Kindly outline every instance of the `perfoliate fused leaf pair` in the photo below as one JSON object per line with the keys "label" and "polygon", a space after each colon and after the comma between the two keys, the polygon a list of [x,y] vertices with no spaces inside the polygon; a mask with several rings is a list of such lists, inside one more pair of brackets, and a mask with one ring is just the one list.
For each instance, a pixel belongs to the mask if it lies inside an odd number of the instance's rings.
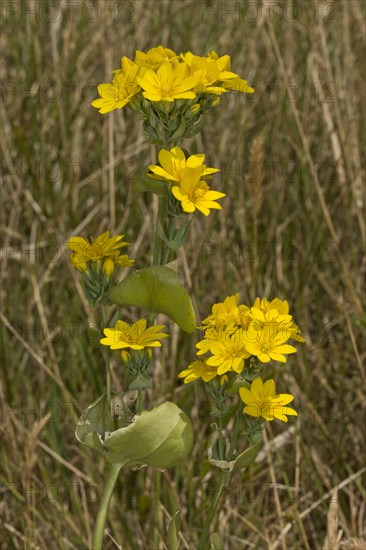
{"label": "perfoliate fused leaf pair", "polygon": [[191,422],[185,413],[172,402],[167,402],[149,411],[144,411],[134,416],[130,424],[111,432],[107,430],[108,422],[108,408],[106,396],[104,393],[100,398],[93,403],[84,411],[77,425],[76,436],[78,440],[89,447],[102,453],[110,463],[126,468],[140,467],[148,465],[160,469],[168,468],[176,465],[191,451],[193,440],[193,432]]}

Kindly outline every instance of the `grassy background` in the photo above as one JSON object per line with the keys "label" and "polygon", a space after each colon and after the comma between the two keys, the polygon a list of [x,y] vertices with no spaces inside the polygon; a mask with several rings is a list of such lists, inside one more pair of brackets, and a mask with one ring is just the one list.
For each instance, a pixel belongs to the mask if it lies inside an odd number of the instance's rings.
{"label": "grassy background", "polygon": [[[210,165],[222,167],[215,188],[226,191],[223,212],[195,216],[185,250],[179,256],[179,269],[202,320],[214,302],[238,291],[247,304],[258,296],[287,298],[307,341],[285,367],[275,367],[281,389],[293,392],[300,415],[297,423],[267,425],[267,446],[250,471],[233,475],[216,528],[225,539],[225,549],[248,548],[365,549],[365,490],[363,486],[365,401],[361,343],[365,323],[362,302],[362,283],[366,265],[361,256],[366,237],[363,213],[364,149],[364,3],[359,0],[246,2],[133,1],[115,2],[25,0],[2,3],[3,33],[1,37],[2,133],[2,344],[0,397],[3,404],[1,464],[1,549],[87,549],[97,511],[97,498],[106,475],[104,461],[76,443],[74,429],[79,412],[103,391],[104,373],[101,352],[89,344],[85,331],[89,322],[101,323],[82,295],[79,275],[70,268],[64,242],[72,234],[94,235],[106,230],[127,233],[139,268],[151,262],[151,239],[157,204],[152,196],[132,192],[136,167],[154,160],[154,151],[144,140],[138,117],[127,109],[103,116],[90,106],[98,83],[110,80],[110,71],[119,66],[119,58],[161,43],[175,49],[204,55],[212,49],[231,55],[234,70],[258,90],[251,96],[229,94],[205,124],[202,134],[185,144],[193,152],[205,152]],[[164,547],[168,520],[178,508],[182,513],[181,548],[195,549],[216,479],[205,461],[209,421],[205,392],[199,383],[182,387],[175,376],[193,358],[195,337],[184,336],[169,324],[171,338],[154,369],[155,396],[176,401],[193,419],[196,437],[191,459],[159,476],[149,469],[122,474],[109,515],[110,534],[104,547],[153,550]],[[113,366],[113,386],[120,391],[125,381],[117,360]],[[137,319],[132,312],[124,312],[127,320]]]}

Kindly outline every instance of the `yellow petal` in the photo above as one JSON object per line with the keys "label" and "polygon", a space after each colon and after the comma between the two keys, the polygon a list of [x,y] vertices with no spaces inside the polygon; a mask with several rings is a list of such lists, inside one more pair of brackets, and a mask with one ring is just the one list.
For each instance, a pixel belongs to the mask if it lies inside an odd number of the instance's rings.
{"label": "yellow petal", "polygon": [[273,379],[269,379],[271,380],[267,380],[264,384],[263,391],[264,396],[268,396],[273,397],[275,394],[275,383]]}
{"label": "yellow petal", "polygon": [[243,412],[251,416],[258,417],[260,416],[260,411],[257,405],[250,405],[245,407],[244,406]]}
{"label": "yellow petal", "polygon": [[251,387],[251,392],[256,399],[261,399],[261,398],[263,394],[263,382],[261,378],[262,377],[258,377],[252,382]]}
{"label": "yellow petal", "polygon": [[243,402],[247,404],[255,403],[255,399],[253,395],[249,389],[245,388],[240,388],[239,393],[240,396]]}
{"label": "yellow petal", "polygon": [[173,186],[171,190],[173,195],[177,200],[182,201],[187,199],[187,196],[181,188],[177,186]]}

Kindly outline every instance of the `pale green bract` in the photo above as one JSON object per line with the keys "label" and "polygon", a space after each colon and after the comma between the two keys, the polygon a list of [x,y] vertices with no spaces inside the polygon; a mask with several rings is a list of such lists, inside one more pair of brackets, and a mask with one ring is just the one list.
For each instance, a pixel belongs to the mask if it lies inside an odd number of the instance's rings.
{"label": "pale green bract", "polygon": [[163,313],[173,320],[181,329],[188,333],[192,333],[196,328],[197,323],[191,299],[181,283],[178,276],[174,270],[164,266],[153,266],[136,271],[130,274],[122,281],[111,289],[107,295],[110,301],[118,305],[137,306],[142,308],[149,313],[154,314]]}
{"label": "pale green bract", "polygon": [[178,406],[171,402],[166,402],[150,411],[144,411],[134,416],[131,423],[126,427],[122,427],[112,432],[106,431],[107,419],[107,404],[106,395],[104,394],[83,412],[76,429],[76,437],[82,443],[102,453],[110,463],[126,468],[139,467],[148,465],[160,469],[169,468],[175,466],[191,451],[193,442],[193,432],[190,419]]}

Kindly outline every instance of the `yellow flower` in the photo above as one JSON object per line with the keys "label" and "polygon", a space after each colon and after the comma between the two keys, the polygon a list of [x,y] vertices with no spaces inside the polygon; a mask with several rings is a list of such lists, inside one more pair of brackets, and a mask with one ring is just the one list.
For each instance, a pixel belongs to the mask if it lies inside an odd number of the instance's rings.
{"label": "yellow flower", "polygon": [[283,337],[287,340],[291,337],[291,333],[289,329],[292,323],[292,316],[280,314],[277,309],[272,309],[264,313],[264,312],[257,308],[252,307],[248,314],[252,320],[250,328],[254,330],[262,330],[264,326],[273,327],[273,330],[277,333],[281,333]]}
{"label": "yellow flower", "polygon": [[231,370],[239,373],[242,371],[244,364],[244,359],[248,358],[250,355],[247,350],[243,337],[243,332],[240,328],[236,333],[224,339],[220,342],[212,342],[209,347],[212,356],[206,360],[207,364],[211,366],[217,367],[217,373],[221,375]]}
{"label": "yellow flower", "polygon": [[178,376],[180,378],[184,378],[184,383],[186,384],[194,381],[200,378],[202,378],[204,382],[208,382],[217,376],[218,372],[216,367],[209,366],[205,360],[194,360],[188,367],[188,368],[180,372]]}
{"label": "yellow flower", "polygon": [[271,312],[276,311],[283,316],[288,316],[288,322],[286,323],[283,317],[281,323],[282,328],[285,328],[289,335],[288,337],[300,342],[305,342],[305,339],[301,336],[301,332],[299,328],[293,321],[291,316],[289,316],[289,306],[287,300],[281,300],[277,298],[273,299],[270,303],[266,298],[261,299],[257,297],[254,303],[253,307],[260,310],[265,314],[273,315],[272,319],[277,316]]}
{"label": "yellow flower", "polygon": [[[216,82],[211,83],[210,90],[203,90],[211,93],[220,95],[225,92],[232,91],[230,90],[246,93],[252,93],[256,90],[249,86],[246,80],[242,79],[236,74],[231,71],[231,61],[229,55],[219,56],[215,51],[211,51],[206,58],[199,58],[208,60],[208,66],[211,69],[205,74],[204,69],[202,72],[203,65],[201,62],[201,77],[200,81],[205,86],[205,80],[208,81],[211,75],[212,79],[213,71],[210,64],[214,62],[219,69],[219,75]],[[194,72],[194,75],[199,77],[199,73]],[[193,64],[189,62],[189,57],[186,64]],[[198,56],[191,56],[194,58]]]}
{"label": "yellow flower", "polygon": [[236,326],[246,328],[250,320],[247,313],[250,309],[244,305],[238,305],[239,296],[238,293],[236,294],[225,298],[224,302],[214,304],[212,307],[212,313],[207,318],[202,321],[203,325],[218,327],[225,327],[226,331],[232,329]]}
{"label": "yellow flower", "polygon": [[259,309],[265,313],[275,308],[279,313],[286,315],[290,314],[289,313],[289,305],[287,300],[281,300],[277,298],[273,299],[271,302],[266,299],[268,298],[259,299],[261,298],[257,297],[252,307]]}
{"label": "yellow flower", "polygon": [[225,340],[234,333],[236,329],[229,330],[222,326],[209,326],[205,331],[205,337],[201,341],[196,344],[196,348],[198,349],[197,355],[202,355],[210,351],[210,347],[213,342],[221,342]]}
{"label": "yellow flower", "polygon": [[219,210],[223,207],[215,201],[225,196],[225,194],[223,193],[211,190],[205,181],[200,180],[200,167],[194,168],[186,167],[182,172],[180,186],[173,186],[171,190],[175,198],[182,203],[181,205],[184,212],[191,213],[197,209],[202,212],[205,216],[209,215],[211,209],[217,209]]}
{"label": "yellow flower", "polygon": [[169,181],[180,182],[182,177],[182,173],[185,168],[200,168],[200,177],[209,175],[219,171],[219,169],[207,167],[204,163],[205,155],[203,154],[190,155],[187,159],[183,151],[180,147],[173,147],[170,151],[163,149],[159,151],[158,158],[160,165],[150,165],[149,168],[153,175],[147,174],[151,177]]}
{"label": "yellow flower", "polygon": [[[121,242],[124,236],[125,235],[117,235],[113,237],[109,237],[109,231],[107,231],[91,242],[84,238],[77,236],[71,237],[66,246],[73,252],[70,258],[70,261],[75,268],[82,272],[86,271],[88,262],[96,262],[105,260],[107,258],[111,258],[114,263],[118,265],[119,258],[128,258],[128,255],[119,256],[119,251],[122,247],[126,247],[129,243],[125,242]],[[110,272],[111,269],[111,265],[109,262],[105,269]],[[128,265],[132,265],[135,260],[129,260]]]}
{"label": "yellow flower", "polygon": [[156,74],[152,69],[147,69],[142,76],[137,78],[138,83],[144,91],[143,94],[145,98],[151,101],[155,101],[172,102],[176,99],[193,99],[197,96],[191,91],[197,83],[196,79],[187,75],[187,67],[183,64],[177,64],[173,66],[171,62],[164,62],[159,68]]}
{"label": "yellow flower", "polygon": [[113,80],[112,84],[108,83],[103,83],[98,86],[98,91],[101,97],[101,98],[94,100],[91,104],[93,107],[98,108],[100,113],[103,114],[107,113],[116,109],[120,109],[123,107],[139,92],[140,88],[136,81],[136,78],[139,67],[137,65],[133,65],[128,68],[126,63],[126,71],[120,70],[117,71]]}
{"label": "yellow flower", "polygon": [[116,266],[121,267],[129,267],[134,265],[135,261],[135,260],[130,259],[128,255],[124,254],[122,255],[118,255],[118,256],[114,261]]}
{"label": "yellow flower", "polygon": [[245,79],[235,78],[233,79],[225,80],[222,85],[223,88],[227,91],[236,91],[246,93],[254,93],[254,88],[250,87]]}
{"label": "yellow flower", "polygon": [[159,46],[152,48],[145,53],[136,49],[135,62],[139,67],[151,68],[156,71],[165,61],[170,61],[178,57],[176,53],[172,50],[168,48],[164,48],[161,44]]}
{"label": "yellow flower", "polygon": [[245,343],[246,350],[252,355],[257,356],[260,361],[265,363],[270,361],[271,359],[276,361],[285,362],[287,361],[285,354],[291,354],[297,352],[296,348],[286,343],[290,336],[281,330],[278,333],[278,327],[271,325],[264,325],[262,329],[258,330],[249,327],[248,331],[243,332],[243,339]]}
{"label": "yellow flower", "polygon": [[207,56],[208,59],[211,59],[215,61],[219,61],[221,70],[225,70],[230,71],[231,69],[231,60],[229,55],[225,53],[225,55],[220,57],[217,53],[216,51],[212,50]]}
{"label": "yellow flower", "polygon": [[293,401],[294,397],[290,394],[275,394],[275,382],[271,379],[263,383],[262,379],[259,377],[252,382],[250,390],[246,388],[240,388],[239,393],[242,400],[246,405],[242,411],[251,416],[264,418],[267,421],[271,421],[275,418],[285,422],[289,422],[287,416],[297,416],[297,412],[293,409],[285,406],[289,403]]}
{"label": "yellow flower", "polygon": [[227,55],[220,58],[214,59],[210,57],[202,57],[193,55],[191,52],[182,55],[182,58],[189,69],[190,74],[199,82],[193,90],[197,93],[208,93],[220,95],[227,91],[220,83],[224,81],[238,78],[238,75],[230,71],[224,69],[227,64]]}
{"label": "yellow flower", "polygon": [[104,331],[105,338],[100,339],[101,344],[108,346],[113,350],[129,348],[135,350],[141,350],[150,347],[161,347],[160,339],[168,337],[168,335],[160,331],[166,327],[160,325],[156,325],[148,328],[146,328],[147,323],[145,319],[143,319],[136,322],[131,325],[123,321],[117,321],[114,329],[105,328]]}

